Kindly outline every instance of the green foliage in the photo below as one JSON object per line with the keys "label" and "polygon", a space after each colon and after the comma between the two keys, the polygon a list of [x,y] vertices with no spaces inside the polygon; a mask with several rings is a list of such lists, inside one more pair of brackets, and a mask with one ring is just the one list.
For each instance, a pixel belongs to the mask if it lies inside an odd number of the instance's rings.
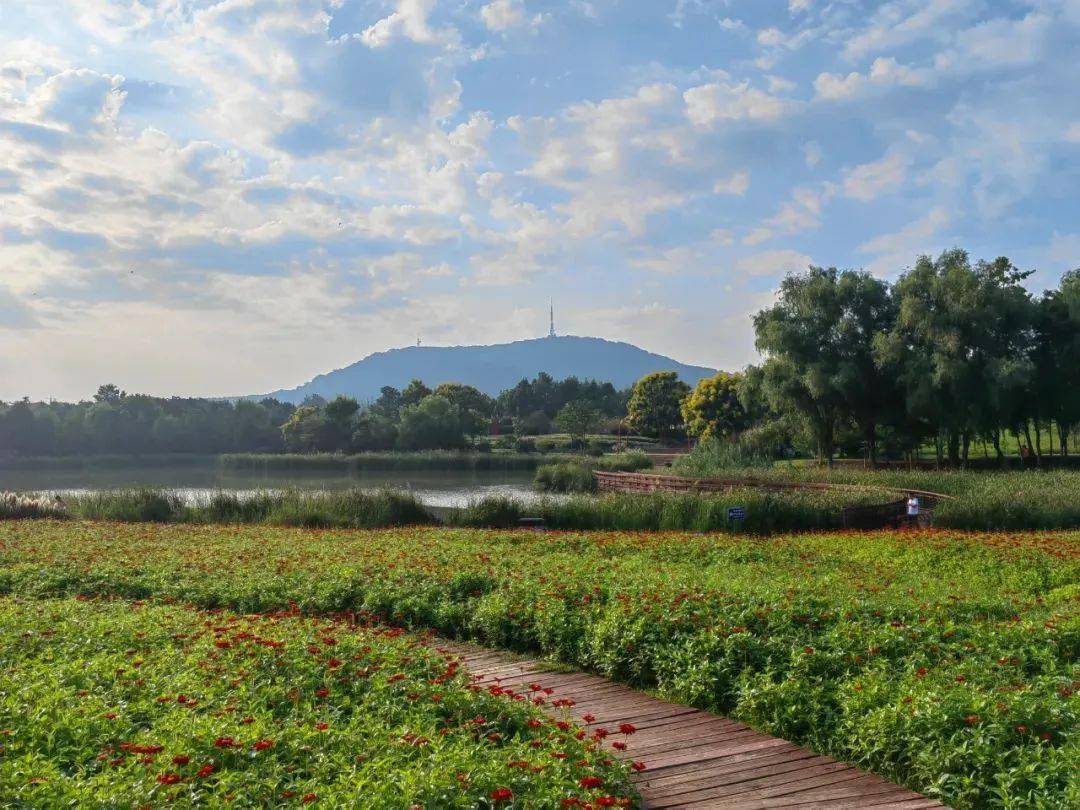
{"label": "green foliage", "polygon": [[[786,531],[841,528],[841,509],[845,506],[878,504],[895,498],[876,490],[850,492],[788,491],[776,493],[748,488],[713,494],[682,493],[574,495],[557,498],[544,498],[523,502],[501,496],[481,499],[466,508],[452,511],[447,519],[451,526],[499,528],[517,523],[486,522],[491,513],[539,517],[552,529],[579,530],[742,532],[763,535]],[[737,525],[730,524],[727,517],[728,507],[745,507],[746,520]]]}
{"label": "green foliage", "polygon": [[617,472],[632,472],[650,468],[653,462],[646,454],[638,452],[620,454],[546,464],[537,468],[534,484],[543,491],[568,493],[573,492],[582,493],[596,491],[596,482],[592,471],[599,470]]}
{"label": "green foliage", "polygon": [[398,446],[405,450],[419,450],[463,448],[466,444],[465,427],[460,409],[444,397],[436,395],[427,395],[415,405],[406,405],[401,412],[401,419],[398,429]]}
{"label": "green foliage", "polygon": [[835,451],[837,430],[843,419],[857,424],[864,434],[869,458],[876,456],[876,433],[895,397],[892,375],[875,360],[874,338],[892,326],[895,311],[888,285],[866,273],[812,267],[804,274],[787,276],[782,283],[777,303],[754,316],[757,348],[768,356],[763,369],[763,388],[774,410],[798,412],[813,432],[821,458],[831,459]]}
{"label": "green foliage", "polygon": [[690,452],[677,458],[672,467],[677,474],[698,477],[721,477],[733,471],[752,469],[757,470],[770,470],[774,463],[771,457],[754,446],[742,441],[732,441],[716,438],[712,438],[698,443]]}
{"label": "green foliage", "polygon": [[749,426],[749,418],[740,398],[743,377],[739,374],[731,374],[721,371],[712,377],[702,379],[682,403],[681,412],[689,434],[699,440],[727,437],[737,434]]}
{"label": "green foliage", "polygon": [[[1076,765],[1080,752],[1080,692],[1076,688],[1080,633],[1080,535],[967,535],[945,532],[814,533],[765,539],[682,534],[481,532],[442,529],[322,534],[271,528],[157,527],[39,522],[0,523],[0,590],[24,597],[99,595],[143,599],[155,597],[245,613],[278,611],[294,603],[310,614],[368,610],[406,626],[428,628],[534,653],[656,690],[663,696],[721,713],[901,782],[959,808],[1076,807],[1080,798]],[[8,624],[58,631],[56,635],[4,631],[5,659],[22,665],[1,670],[0,706],[15,705],[19,714],[0,719],[0,727],[17,729],[15,744],[45,745],[56,717],[64,721],[56,740],[101,733],[103,701],[117,706],[127,735],[160,722],[150,696],[200,693],[212,720],[188,714],[176,728],[195,744],[214,740],[201,729],[219,727],[246,743],[250,738],[230,725],[248,713],[262,724],[264,715],[245,707],[278,680],[260,655],[241,657],[255,693],[229,693],[234,651],[223,651],[224,677],[157,687],[158,677],[176,677],[176,660],[188,660],[170,628],[158,635],[157,622],[141,621],[111,640],[91,622],[51,620],[47,609],[40,624],[21,617]],[[387,745],[387,736],[354,728],[337,689],[356,690],[358,681],[330,679],[332,719],[342,713],[343,746]],[[315,677],[302,634],[296,653],[284,652],[283,683],[299,682],[305,697]],[[47,711],[51,723],[23,722],[24,712],[70,700],[79,688],[90,688],[85,713]],[[130,650],[145,659],[147,686],[138,688],[130,674],[132,655],[82,669],[98,652]],[[58,681],[21,664],[52,644],[79,644],[48,656]],[[286,721],[318,704],[306,698],[280,708]],[[86,759],[94,768],[102,741],[90,735]],[[245,701],[235,714],[212,718],[229,701]],[[59,783],[82,770],[70,767],[49,772]],[[209,644],[214,636],[206,632],[184,643]],[[420,758],[429,773],[443,770]]]}
{"label": "green foliage", "polygon": [[556,415],[554,421],[555,426],[564,431],[570,436],[572,442],[579,442],[583,448],[587,435],[594,430],[601,418],[601,413],[584,400],[575,400],[562,407]]}
{"label": "green foliage", "polygon": [[627,420],[631,428],[647,436],[665,438],[682,433],[683,425],[681,406],[683,401],[690,392],[689,386],[679,380],[676,372],[655,372],[640,379],[633,387],[627,408]]}
{"label": "green foliage", "polygon": [[250,523],[317,528],[339,527],[368,528],[430,524],[436,521],[411,494],[389,490],[349,490],[316,492],[293,489],[283,491],[246,493],[217,492],[204,501],[187,502],[175,494],[162,490],[137,489],[101,491],[68,497],[66,506],[71,515],[87,519],[127,522],[179,523]]}
{"label": "green foliage", "polygon": [[[393,809],[412,806],[451,808],[491,807],[495,791],[509,789],[517,806],[556,808],[563,797],[587,799],[614,794],[633,798],[626,767],[576,737],[576,727],[560,728],[529,703],[472,689],[466,673],[428,641],[366,620],[358,624],[346,618],[312,618],[293,612],[255,615],[151,604],[2,598],[1,606],[0,728],[4,729],[0,774],[5,804],[21,807],[219,806],[266,807],[299,804]],[[578,784],[584,775],[600,777],[604,791],[584,791]],[[537,769],[507,767],[525,761]]]}

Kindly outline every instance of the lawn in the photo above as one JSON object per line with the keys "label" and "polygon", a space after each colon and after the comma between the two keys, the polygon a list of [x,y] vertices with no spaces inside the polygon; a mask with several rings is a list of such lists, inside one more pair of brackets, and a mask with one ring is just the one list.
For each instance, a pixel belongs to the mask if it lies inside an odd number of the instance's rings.
{"label": "lawn", "polygon": [[[85,806],[137,807],[164,804],[263,807],[274,804],[380,807],[561,807],[563,799],[605,800],[624,807],[636,803],[624,765],[609,761],[590,739],[578,740],[573,727],[560,728],[531,704],[474,687],[462,671],[423,639],[352,617],[305,617],[292,612],[244,616],[172,605],[66,599],[25,600],[6,596],[0,600],[0,773],[4,804],[38,807]],[[597,780],[598,787],[583,789],[581,780]]]}
{"label": "lawn", "polygon": [[959,807],[1080,807],[1080,663],[1080,535],[932,532],[823,533],[759,538],[693,534],[610,532],[544,534],[427,528],[374,531],[310,531],[254,527],[11,521],[0,523],[0,591],[25,599],[99,595],[191,603],[201,607],[267,614],[291,606],[311,616],[361,610],[407,628],[429,628],[506,648],[533,651],[723,713],[881,774]]}

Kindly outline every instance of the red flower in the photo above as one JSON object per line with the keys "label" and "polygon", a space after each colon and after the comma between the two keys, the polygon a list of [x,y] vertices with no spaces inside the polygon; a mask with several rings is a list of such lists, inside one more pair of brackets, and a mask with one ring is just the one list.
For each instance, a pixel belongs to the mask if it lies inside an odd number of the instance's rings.
{"label": "red flower", "polygon": [[928,671],[926,667],[920,667],[916,672],[916,676],[919,678],[924,678],[927,674]]}
{"label": "red flower", "polygon": [[317,794],[313,793],[306,793],[301,799],[301,803],[313,803],[318,799]]}
{"label": "red flower", "polygon": [[629,723],[624,723],[619,726],[619,732],[625,735],[629,735],[635,733],[637,729],[635,726]]}
{"label": "red flower", "polygon": [[273,747],[274,743],[271,739],[262,739],[253,744],[253,749],[256,751],[261,751],[266,750]]}
{"label": "red flower", "polygon": [[172,758],[172,764],[180,766],[185,765],[190,762],[190,757],[187,755],[177,755]]}
{"label": "red flower", "polygon": [[215,766],[209,763],[205,765],[198,771],[197,776],[200,778],[204,778],[209,776],[215,772]]}
{"label": "red flower", "polygon": [[619,741],[611,743],[613,748],[618,751],[626,751],[627,747],[626,743]]}
{"label": "red flower", "polygon": [[1044,732],[1039,735],[1041,740],[1046,741],[1050,741],[1052,738],[1052,732]]}
{"label": "red flower", "polygon": [[979,716],[975,714],[971,714],[964,718],[966,724],[970,726],[976,725],[979,721]]}
{"label": "red flower", "polygon": [[593,714],[585,713],[582,718],[585,723],[590,724],[596,721],[596,717]]}
{"label": "red flower", "polygon": [[617,805],[617,801],[614,797],[608,796],[599,796],[594,801],[596,806],[601,807],[612,807]]}
{"label": "red flower", "polygon": [[215,747],[222,748],[230,748],[235,746],[235,741],[233,737],[229,736],[224,736],[216,739],[214,743]]}
{"label": "red flower", "polygon": [[319,722],[314,724],[315,729],[322,731],[328,729],[328,724],[325,722]]}
{"label": "red flower", "polygon": [[490,796],[493,801],[510,801],[513,797],[513,793],[511,789],[505,787],[501,787],[491,792]]}
{"label": "red flower", "polygon": [[632,770],[636,772],[640,772],[645,770],[647,766],[643,762],[639,761],[634,761],[631,765]]}
{"label": "red flower", "polygon": [[586,789],[590,789],[599,788],[603,783],[602,777],[594,776],[587,776],[580,779],[578,783],[579,787]]}
{"label": "red flower", "polygon": [[157,781],[162,784],[169,785],[175,784],[181,781],[181,777],[177,774],[173,773],[166,773],[158,776]]}

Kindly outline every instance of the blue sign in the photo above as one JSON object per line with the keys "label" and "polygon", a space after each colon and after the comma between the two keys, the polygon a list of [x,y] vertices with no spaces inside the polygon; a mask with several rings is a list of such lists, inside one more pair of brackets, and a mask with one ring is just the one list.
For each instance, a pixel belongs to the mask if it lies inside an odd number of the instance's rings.
{"label": "blue sign", "polygon": [[745,519],[746,513],[745,507],[729,507],[727,511],[727,517],[729,522],[738,520],[740,521]]}

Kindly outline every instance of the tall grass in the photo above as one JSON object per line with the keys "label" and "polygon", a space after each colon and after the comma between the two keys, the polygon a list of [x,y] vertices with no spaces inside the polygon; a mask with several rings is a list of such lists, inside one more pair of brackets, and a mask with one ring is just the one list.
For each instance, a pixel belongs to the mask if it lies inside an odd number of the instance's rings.
{"label": "tall grass", "polygon": [[71,515],[86,519],[127,522],[188,523],[229,523],[260,524],[314,528],[381,528],[397,526],[434,524],[436,520],[412,494],[391,490],[352,490],[316,492],[293,489],[277,492],[266,491],[246,494],[219,491],[202,500],[189,502],[166,490],[133,489],[94,492],[69,498],[68,507]]}
{"label": "tall grass", "polygon": [[556,492],[592,492],[596,490],[595,470],[631,472],[652,467],[652,460],[643,452],[630,452],[597,458],[581,457],[574,460],[542,465],[537,470],[534,480],[535,485],[543,491]]}
{"label": "tall grass", "polygon": [[[766,534],[775,532],[838,528],[842,525],[841,510],[844,506],[877,504],[883,500],[880,492],[793,492],[771,493],[756,488],[712,494],[679,493],[578,495],[557,499],[545,498],[530,502],[499,496],[476,500],[465,507],[451,511],[448,516],[449,525],[465,527],[511,528],[523,517],[542,518],[548,528],[563,530],[611,530],[644,531],[674,530],[708,532],[727,531]],[[735,524],[728,521],[728,510],[732,507],[744,507],[746,519]]]}
{"label": "tall grass", "polygon": [[767,470],[773,466],[773,461],[768,455],[740,443],[716,439],[711,439],[699,443],[690,452],[676,459],[673,464],[673,471],[678,474],[699,477],[720,477],[735,471],[758,470]]}
{"label": "tall grass", "polygon": [[69,516],[63,503],[55,500],[30,494],[24,494],[0,492],[0,520],[11,519],[42,519],[46,518],[59,519]]}

